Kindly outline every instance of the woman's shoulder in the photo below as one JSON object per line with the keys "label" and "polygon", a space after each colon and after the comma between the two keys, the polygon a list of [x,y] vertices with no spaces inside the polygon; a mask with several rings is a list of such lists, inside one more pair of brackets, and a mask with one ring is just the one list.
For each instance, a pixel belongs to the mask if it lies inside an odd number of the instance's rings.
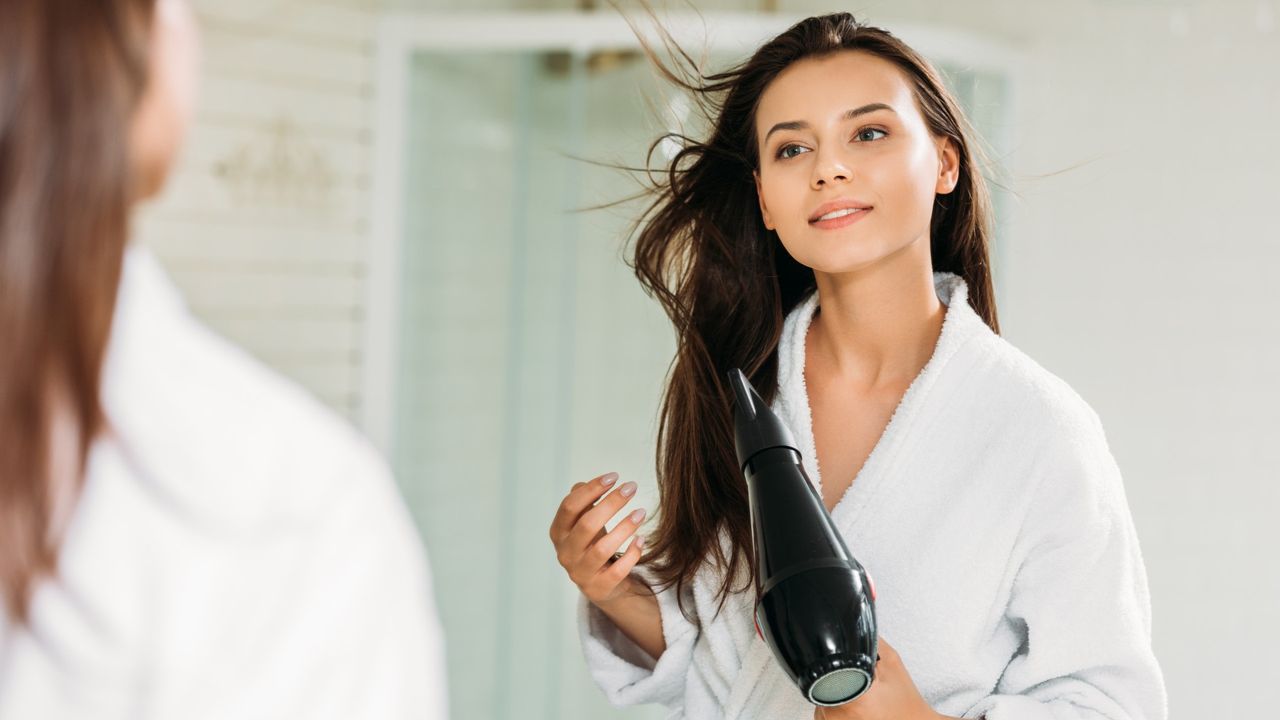
{"label": "woman's shoulder", "polygon": [[934,283],[938,294],[949,306],[932,363],[943,363],[942,375],[949,376],[951,387],[965,386],[976,410],[983,414],[988,424],[1017,423],[1020,428],[1055,433],[1099,427],[1099,420],[1093,409],[1071,385],[990,327],[970,301],[967,282],[959,275],[949,272],[934,272]]}
{"label": "woman's shoulder", "polygon": [[103,379],[103,398],[113,438],[124,444],[153,487],[206,516],[235,524],[317,517],[333,507],[333,499],[392,483],[382,458],[348,422],[301,387],[217,334],[191,315],[152,258],[135,256],[126,267]]}
{"label": "woman's shoulder", "polygon": [[981,384],[981,390],[992,402],[1002,406],[1009,421],[1037,426],[1045,432],[1074,438],[1101,433],[1101,421],[1094,408],[1070,383],[1004,337],[987,328],[984,323],[983,328],[966,347],[974,369],[970,376],[971,381]]}

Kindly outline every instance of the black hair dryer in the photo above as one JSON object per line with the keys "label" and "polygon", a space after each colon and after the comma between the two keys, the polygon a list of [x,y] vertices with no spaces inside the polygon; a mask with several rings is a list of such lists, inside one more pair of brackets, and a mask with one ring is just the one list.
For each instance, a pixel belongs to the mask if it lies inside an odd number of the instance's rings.
{"label": "black hair dryer", "polygon": [[738,368],[728,374],[735,396],[734,424],[737,458],[748,487],[753,542],[757,566],[755,623],[759,634],[807,699],[816,705],[835,706],[854,700],[871,687],[878,657],[874,586],[862,565],[851,555],[823,503],[804,472],[799,451],[789,429],[773,413]]}

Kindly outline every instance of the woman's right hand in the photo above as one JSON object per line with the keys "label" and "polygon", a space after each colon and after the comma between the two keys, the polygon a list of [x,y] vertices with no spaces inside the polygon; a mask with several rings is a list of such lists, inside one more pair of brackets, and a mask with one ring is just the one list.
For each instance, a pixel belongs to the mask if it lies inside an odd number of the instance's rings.
{"label": "woman's right hand", "polygon": [[614,491],[608,492],[618,478],[617,473],[608,473],[584,483],[576,483],[560,504],[550,528],[550,539],[555,547],[558,561],[588,600],[600,607],[622,596],[627,590],[627,577],[640,558],[644,537],[638,537],[621,557],[615,559],[614,555],[624,542],[635,533],[645,516],[645,509],[637,509],[606,533],[605,525],[634,496],[636,484],[628,481]]}

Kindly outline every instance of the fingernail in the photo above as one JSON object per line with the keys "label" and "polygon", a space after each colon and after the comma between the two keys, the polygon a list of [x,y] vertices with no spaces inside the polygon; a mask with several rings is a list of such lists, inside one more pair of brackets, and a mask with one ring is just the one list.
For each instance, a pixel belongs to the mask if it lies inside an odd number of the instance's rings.
{"label": "fingernail", "polygon": [[636,523],[640,523],[644,518],[646,514],[645,509],[641,508],[634,511],[630,514],[630,518],[632,522]]}
{"label": "fingernail", "polygon": [[602,485],[605,487],[609,487],[613,485],[616,481],[618,479],[618,475],[615,473],[610,473],[602,477]]}
{"label": "fingernail", "polygon": [[635,541],[634,541],[638,549],[642,548],[646,540],[646,536],[638,536]]}
{"label": "fingernail", "polygon": [[633,495],[636,491],[636,486],[634,482],[627,482],[620,488],[619,492],[625,497],[629,497]]}

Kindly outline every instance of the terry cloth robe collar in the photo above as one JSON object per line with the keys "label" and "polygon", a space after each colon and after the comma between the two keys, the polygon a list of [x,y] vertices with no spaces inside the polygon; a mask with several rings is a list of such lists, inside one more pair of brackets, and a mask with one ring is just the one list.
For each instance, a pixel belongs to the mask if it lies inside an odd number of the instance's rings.
{"label": "terry cloth robe collar", "polygon": [[[849,488],[833,508],[832,517],[842,527],[852,526],[883,483],[892,481],[891,469],[895,456],[919,415],[918,411],[943,368],[963,344],[989,329],[968,303],[968,287],[960,276],[948,272],[934,272],[934,287],[939,299],[947,308],[941,332],[931,357],[909,386],[895,409],[887,426]],[[818,308],[818,295],[815,289],[786,318],[779,347],[779,391],[776,405],[795,434],[806,472],[821,496],[821,469],[818,465],[809,399],[804,377],[807,332]]]}

